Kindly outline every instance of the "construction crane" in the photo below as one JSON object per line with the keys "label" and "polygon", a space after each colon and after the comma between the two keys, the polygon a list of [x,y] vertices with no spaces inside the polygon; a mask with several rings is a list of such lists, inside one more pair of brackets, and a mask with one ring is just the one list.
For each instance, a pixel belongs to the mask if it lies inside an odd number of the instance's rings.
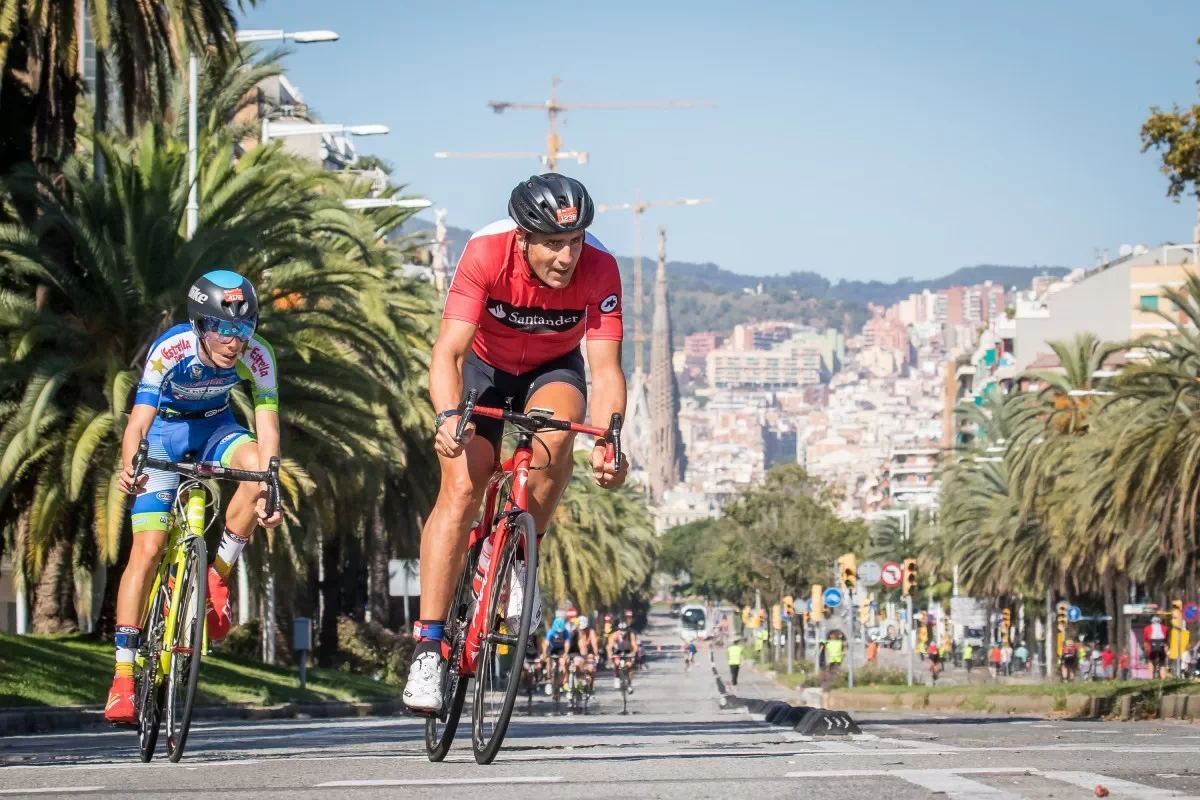
{"label": "construction crane", "polygon": [[642,215],[649,208],[675,206],[693,206],[712,202],[711,198],[688,198],[666,201],[641,201],[636,191],[634,202],[618,204],[597,204],[597,212],[602,213],[618,210],[633,210],[633,266],[634,322],[635,374],[643,375],[644,336],[642,327],[643,307],[641,252],[641,236],[640,232]]}
{"label": "construction crane", "polygon": [[549,172],[556,172],[559,159],[575,158],[581,165],[588,163],[589,153],[581,151],[563,151],[558,133],[558,115],[569,111],[582,110],[624,110],[650,108],[679,108],[716,107],[715,103],[700,101],[657,101],[622,103],[583,103],[561,104],[557,98],[558,77],[552,77],[550,95],[544,103],[538,104],[517,103],[505,101],[489,101],[488,105],[497,115],[509,109],[545,111],[548,115],[549,131],[546,142],[546,150],[544,154],[528,152],[489,152],[481,153],[459,152],[440,152],[433,154],[436,158],[540,158]]}

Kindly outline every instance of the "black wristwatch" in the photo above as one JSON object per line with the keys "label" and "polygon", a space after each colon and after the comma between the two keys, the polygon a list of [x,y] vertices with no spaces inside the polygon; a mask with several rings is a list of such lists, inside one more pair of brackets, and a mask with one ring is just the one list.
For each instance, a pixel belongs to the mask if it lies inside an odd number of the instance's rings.
{"label": "black wristwatch", "polygon": [[459,413],[458,409],[449,409],[438,413],[435,417],[435,430],[439,429],[446,419],[458,415]]}

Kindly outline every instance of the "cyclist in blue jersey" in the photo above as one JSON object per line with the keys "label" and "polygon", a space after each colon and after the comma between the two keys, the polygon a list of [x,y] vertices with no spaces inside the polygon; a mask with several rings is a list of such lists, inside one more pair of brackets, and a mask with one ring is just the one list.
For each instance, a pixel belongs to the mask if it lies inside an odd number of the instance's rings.
{"label": "cyclist in blue jersey", "polygon": [[[566,619],[562,617],[555,617],[542,642],[542,656],[548,666],[551,658],[558,660],[558,673],[560,684],[566,673],[567,662],[566,664],[567,648],[571,638],[571,634],[567,627]],[[547,694],[552,694],[552,686],[547,684]]]}
{"label": "cyclist in blue jersey", "polygon": [[[278,388],[274,353],[269,344],[255,333],[259,307],[252,283],[236,273],[222,270],[207,273],[195,282],[188,293],[188,323],[169,328],[151,345],[123,438],[120,489],[136,496],[132,511],[134,542],[119,588],[116,609],[116,671],[104,712],[108,721],[131,724],[135,719],[133,669],[148,582],[152,579],[164,549],[179,474],[148,468],[134,483],[132,462],[142,439],[148,440],[150,457],[177,462],[189,454],[196,460],[244,470],[265,470],[271,457],[279,455]],[[224,638],[230,627],[228,575],[257,523],[272,529],[283,519],[279,511],[265,515],[266,486],[243,482],[227,504],[223,536],[207,580],[209,604],[207,612],[208,637],[215,641]],[[252,390],[256,436],[238,423],[229,406],[229,392],[241,381],[249,381]]]}

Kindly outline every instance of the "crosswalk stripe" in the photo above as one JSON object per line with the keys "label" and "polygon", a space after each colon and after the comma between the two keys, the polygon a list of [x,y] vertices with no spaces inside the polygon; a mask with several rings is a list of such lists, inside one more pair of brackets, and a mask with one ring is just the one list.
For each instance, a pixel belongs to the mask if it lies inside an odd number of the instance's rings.
{"label": "crosswalk stripe", "polygon": [[1169,797],[1175,800],[1188,800],[1189,796],[1178,790],[1154,787],[1126,780],[1109,777],[1094,773],[1075,771],[1045,770],[1041,773],[1046,777],[1089,789],[1101,784],[1118,796],[1133,798],[1137,800],[1162,800]]}
{"label": "crosswalk stripe", "polygon": [[889,773],[908,782],[936,793],[944,794],[950,800],[1026,800],[1023,796],[994,787],[962,776],[953,772],[945,772],[933,770],[899,770]]}

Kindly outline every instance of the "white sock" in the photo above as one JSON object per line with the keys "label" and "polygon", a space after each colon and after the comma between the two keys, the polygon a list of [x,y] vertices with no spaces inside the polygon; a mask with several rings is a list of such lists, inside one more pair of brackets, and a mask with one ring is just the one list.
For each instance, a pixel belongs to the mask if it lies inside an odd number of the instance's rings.
{"label": "white sock", "polygon": [[250,538],[238,535],[226,527],[222,536],[213,567],[223,578],[228,577],[233,565],[237,560]]}

